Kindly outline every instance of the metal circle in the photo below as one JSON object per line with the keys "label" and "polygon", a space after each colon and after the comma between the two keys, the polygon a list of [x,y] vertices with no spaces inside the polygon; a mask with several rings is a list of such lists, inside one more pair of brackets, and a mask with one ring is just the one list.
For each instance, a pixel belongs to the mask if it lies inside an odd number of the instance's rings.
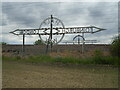
{"label": "metal circle", "polygon": [[84,41],[85,39],[83,36],[79,35],[76,36],[72,39],[75,40],[75,38],[79,37],[83,37],[82,38]]}
{"label": "metal circle", "polygon": [[[79,35],[75,36],[75,38],[74,36],[73,41],[77,38],[81,37],[83,39],[83,43],[84,45],[85,38],[83,36]],[[78,43],[79,43],[79,42],[78,41]]]}
{"label": "metal circle", "polygon": [[[52,25],[53,23],[53,27],[54,29],[52,30],[60,31],[56,29],[62,28],[60,30],[62,29],[62,31],[65,27],[61,20],[57,18],[53,17],[52,19],[53,21]],[[50,24],[51,18],[49,18],[51,17],[47,18],[41,23],[39,28],[42,29],[40,28],[45,28],[46,30],[44,32],[48,30],[51,30],[50,29],[50,26],[51,22]],[[51,39],[53,40],[50,42],[54,42],[53,44],[54,45],[59,43],[59,41],[60,43],[63,38],[65,34],[66,33],[62,33],[58,41],[57,42],[57,37],[56,40],[56,42],[53,41],[55,40],[55,39]],[[44,44],[48,44],[47,43],[42,37],[44,35],[39,35],[39,36],[41,40]],[[57,35],[58,37],[59,31],[58,33],[54,33],[54,35]],[[48,37],[47,40],[49,39]],[[49,29],[48,29],[48,28],[49,28]]]}

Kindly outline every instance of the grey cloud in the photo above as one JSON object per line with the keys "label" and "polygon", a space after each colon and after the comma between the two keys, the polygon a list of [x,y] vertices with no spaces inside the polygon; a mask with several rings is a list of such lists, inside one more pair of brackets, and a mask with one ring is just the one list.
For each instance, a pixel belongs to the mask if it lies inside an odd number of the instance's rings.
{"label": "grey cloud", "polygon": [[24,24],[28,26],[30,25],[31,26],[35,24],[35,23],[39,21],[39,19],[44,18],[42,17],[46,17],[51,14],[52,10],[51,10],[52,8],[55,9],[55,6],[53,5],[49,5],[49,3],[3,3],[3,7],[2,10],[3,8],[3,13],[6,14],[7,14],[8,18],[10,21],[9,23],[15,22],[19,24]]}
{"label": "grey cloud", "polygon": [[[7,28],[7,31],[10,31],[9,26],[10,25],[12,25],[10,28],[13,26],[15,27],[23,25],[22,26],[34,28],[38,28],[41,22],[46,18],[52,14],[62,20],[66,27],[69,26],[86,26],[93,25],[100,27],[108,29],[105,31],[94,34],[93,37],[94,37],[104,36],[110,34],[110,35],[115,34],[116,34],[118,29],[116,28],[118,27],[117,24],[118,17],[117,16],[118,11],[117,10],[117,3],[111,2],[112,3],[98,2],[92,2],[94,3],[88,2],[71,2],[67,3],[63,2],[57,2],[47,3],[41,2],[31,3],[25,2],[11,3],[5,2],[7,3],[3,3],[2,10],[3,15],[7,15],[4,17],[6,17],[3,21],[3,26]],[[70,39],[75,35],[71,35],[70,38],[65,37],[64,39]],[[90,35],[87,35],[85,36],[90,38]],[[30,40],[27,41],[31,42]],[[102,38],[100,37],[101,39],[102,41]],[[10,40],[9,41],[10,43]]]}

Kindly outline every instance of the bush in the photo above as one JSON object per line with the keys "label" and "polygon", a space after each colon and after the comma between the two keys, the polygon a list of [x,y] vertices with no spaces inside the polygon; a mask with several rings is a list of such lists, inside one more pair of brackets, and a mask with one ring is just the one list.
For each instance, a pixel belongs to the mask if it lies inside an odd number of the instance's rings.
{"label": "bush", "polygon": [[19,60],[22,58],[20,56],[16,56],[16,59]]}
{"label": "bush", "polygon": [[40,62],[47,63],[45,62],[50,63],[54,63],[58,62],[66,64],[71,64],[69,63],[74,64],[99,64],[114,65],[120,65],[120,59],[119,61],[120,58],[118,57],[113,56],[115,57],[111,56],[107,57],[104,56],[103,58],[102,54],[99,54],[103,52],[99,51],[95,51],[96,56],[89,58],[82,58],[68,57],[55,57],[55,58],[45,55],[34,56],[30,56],[25,58],[23,58],[19,56],[13,57],[9,57],[3,56],[2,59],[3,60],[18,61],[23,62],[38,63],[42,63]]}
{"label": "bush", "polygon": [[7,43],[5,42],[1,42],[0,45],[7,45]]}
{"label": "bush", "polygon": [[101,51],[97,49],[94,51],[94,55],[93,60],[95,64],[99,64],[103,63],[102,57],[103,55]]}
{"label": "bush", "polygon": [[93,59],[93,63],[96,64],[103,64],[114,65],[118,65],[118,59],[119,58],[110,56],[106,57],[108,56],[103,56],[103,52],[99,50],[95,50]]}
{"label": "bush", "polygon": [[112,56],[116,56],[120,57],[120,33],[116,38],[115,36],[112,42],[110,50],[112,55]]}
{"label": "bush", "polygon": [[38,40],[34,42],[34,45],[43,45],[44,43],[40,40]]}

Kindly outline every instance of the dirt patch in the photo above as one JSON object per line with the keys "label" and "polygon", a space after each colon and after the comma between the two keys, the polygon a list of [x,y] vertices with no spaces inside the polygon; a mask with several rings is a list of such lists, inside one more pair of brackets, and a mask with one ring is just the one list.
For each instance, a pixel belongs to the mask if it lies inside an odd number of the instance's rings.
{"label": "dirt patch", "polygon": [[45,64],[41,63],[41,64],[21,63],[13,61],[3,61],[3,71],[2,75],[3,83],[3,88],[117,88],[118,86],[118,69],[116,68],[104,66],[83,66],[77,65],[79,66],[69,65],[70,66],[61,65]]}

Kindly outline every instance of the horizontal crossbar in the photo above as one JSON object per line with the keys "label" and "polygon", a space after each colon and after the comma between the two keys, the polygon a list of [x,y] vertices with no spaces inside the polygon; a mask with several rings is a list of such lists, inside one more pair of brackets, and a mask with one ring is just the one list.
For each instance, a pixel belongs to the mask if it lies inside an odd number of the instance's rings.
{"label": "horizontal crossbar", "polygon": [[[88,27],[72,27],[62,28],[58,27],[56,28],[52,28],[52,30],[56,30],[56,32],[53,32],[52,35],[58,35],[65,34],[69,34],[84,33],[95,33],[103,30],[107,30],[106,29],[100,28],[94,26],[90,26]],[[50,33],[46,31],[50,30],[50,28],[41,28],[39,29],[18,29],[11,32],[9,33],[13,33],[15,35],[24,35],[22,34],[27,35],[50,35]]]}

